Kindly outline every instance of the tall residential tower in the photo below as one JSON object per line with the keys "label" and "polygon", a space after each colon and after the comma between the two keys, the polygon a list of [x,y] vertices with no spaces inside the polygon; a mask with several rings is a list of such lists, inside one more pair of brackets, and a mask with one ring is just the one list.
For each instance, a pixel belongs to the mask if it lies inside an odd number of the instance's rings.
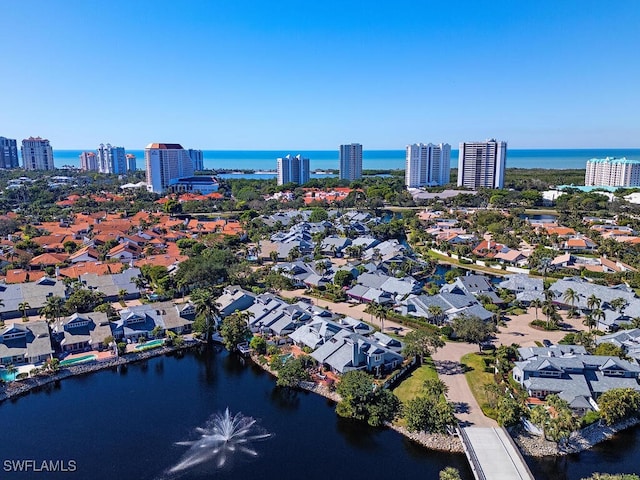
{"label": "tall residential tower", "polygon": [[160,143],[151,143],[145,148],[146,176],[147,188],[150,192],[161,193],[166,190],[172,180],[190,176],[194,174],[193,164],[188,152],[180,144]]}
{"label": "tall residential tower", "polygon": [[19,163],[17,149],[17,143],[15,139],[11,139],[0,136],[0,168],[11,169],[19,167]]}
{"label": "tall residential tower", "polygon": [[438,145],[420,143],[406,146],[406,155],[405,183],[408,188],[414,188],[426,186],[435,186],[448,184],[450,180],[450,167],[451,145],[442,143]]}
{"label": "tall residential tower", "polygon": [[507,143],[503,141],[497,141],[493,138],[484,142],[462,142],[459,146],[458,173],[457,185],[472,189],[484,188],[495,189],[503,189],[507,149]]}
{"label": "tall residential tower", "polygon": [[30,137],[22,141],[21,153],[25,170],[55,170],[54,164],[53,151],[49,141],[40,137]]}
{"label": "tall residential tower", "polygon": [[97,156],[98,170],[100,173],[111,174],[127,174],[127,161],[124,147],[115,147],[108,144],[100,144],[97,150]]}
{"label": "tall residential tower", "polygon": [[624,158],[607,157],[603,159],[592,159],[587,161],[585,176],[585,186],[601,186],[624,187],[635,187],[640,186],[640,161],[634,160],[629,160]]}
{"label": "tall residential tower", "polygon": [[339,150],[339,163],[340,167],[339,178],[352,181],[362,178],[362,144],[352,143],[352,144],[340,145]]}
{"label": "tall residential tower", "polygon": [[307,183],[310,177],[309,164],[309,159],[302,157],[300,154],[294,157],[290,155],[277,159],[277,185],[283,185],[289,183],[296,183],[301,185]]}

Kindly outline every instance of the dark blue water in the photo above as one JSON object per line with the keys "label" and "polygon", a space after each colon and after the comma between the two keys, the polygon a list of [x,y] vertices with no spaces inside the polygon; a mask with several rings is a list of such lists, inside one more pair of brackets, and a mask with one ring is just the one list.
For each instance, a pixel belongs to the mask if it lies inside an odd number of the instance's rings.
{"label": "dark blue water", "polygon": [[[299,153],[309,158],[311,169],[338,169],[338,148],[334,150],[304,151],[294,150],[248,151],[235,151],[203,150],[205,168],[217,169],[238,169],[271,170],[276,169],[276,159],[290,153],[294,155]],[[508,149],[506,168],[581,169],[585,168],[588,158],[623,157],[640,160],[640,149]],[[363,152],[363,169],[405,169],[405,150],[367,150],[365,144]],[[79,166],[79,155],[83,150],[54,150],[54,161],[56,166],[68,165]],[[144,169],[144,150],[126,150],[136,155],[138,169]],[[458,150],[451,150],[451,166],[456,168],[458,159]],[[96,149],[87,147],[87,152]]]}
{"label": "dark blue water", "polygon": [[367,479],[436,479],[440,470],[449,465],[461,469],[466,480],[472,478],[463,456],[429,451],[412,443],[393,431],[373,428],[336,417],[332,403],[314,394],[302,393],[291,394],[275,388],[273,379],[255,366],[244,366],[238,358],[223,351],[218,353],[186,353],[183,358],[161,357],[130,365],[121,371],[103,371],[62,381],[58,386],[0,404],[0,467],[6,459],[53,459],[76,460],[77,472],[56,475],[0,473],[1,479],[48,478],[111,479],[115,478],[148,479],[171,478],[164,473],[178,461],[187,448],[174,443],[196,438],[195,429],[202,426],[211,415],[226,408],[260,419],[260,425],[275,436],[265,441],[254,444],[259,454],[255,459],[241,454],[233,457],[232,465],[219,470],[208,463],[188,471],[178,478],[262,479],[266,478],[318,480],[330,478]]}

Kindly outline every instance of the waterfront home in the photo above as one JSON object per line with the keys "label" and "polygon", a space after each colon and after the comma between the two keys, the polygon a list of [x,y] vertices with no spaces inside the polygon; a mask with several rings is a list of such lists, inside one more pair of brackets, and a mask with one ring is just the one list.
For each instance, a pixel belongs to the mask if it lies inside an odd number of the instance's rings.
{"label": "waterfront home", "polygon": [[195,306],[190,303],[176,305],[172,302],[161,302],[153,304],[149,304],[129,307],[119,312],[120,319],[110,323],[112,334],[115,339],[121,341],[137,341],[141,338],[148,338],[153,336],[152,332],[158,327],[156,336],[163,336],[168,331],[178,334],[190,333],[195,319]]}
{"label": "waterfront home", "polygon": [[110,325],[106,314],[101,312],[93,312],[86,314],[82,314],[76,313],[64,320],[61,325],[57,325],[54,329],[54,336],[59,343],[63,352],[72,352],[92,350],[101,350],[104,348],[103,341],[108,337],[112,336]]}
{"label": "waterfront home", "polygon": [[309,323],[302,325],[289,335],[289,338],[297,345],[301,347],[308,347],[314,350],[330,339],[339,332],[346,329],[334,321],[322,318],[314,317]]}
{"label": "waterfront home", "polygon": [[228,286],[224,288],[223,293],[216,301],[221,317],[223,318],[238,310],[244,310],[250,307],[254,303],[256,295],[235,285],[233,286]]}
{"label": "waterfront home", "polygon": [[389,372],[401,365],[404,359],[402,355],[383,346],[374,338],[370,338],[342,329],[329,340],[312,352],[311,356],[326,368],[341,374],[354,370],[364,370],[378,374]]}
{"label": "waterfront home", "polygon": [[607,335],[600,336],[596,336],[595,341],[597,345],[604,343],[610,343],[621,348],[627,356],[636,360],[637,362],[640,361],[640,329],[636,328],[634,329],[624,330]]}
{"label": "waterfront home", "polygon": [[531,397],[543,399],[550,394],[556,394],[569,403],[570,407],[580,413],[590,410],[597,410],[597,399],[603,393],[614,388],[631,388],[640,392],[638,381],[640,366],[617,357],[589,355],[579,346],[565,346],[561,348],[554,346],[547,348],[541,347],[534,350],[522,348],[518,350],[521,361],[517,361],[512,373],[513,379],[521,385]]}
{"label": "waterfront home", "polygon": [[6,365],[13,364],[31,363],[36,364],[51,358],[54,352],[52,347],[49,327],[47,323],[42,321],[37,321],[26,324],[19,324],[11,323],[0,329],[0,364]]}

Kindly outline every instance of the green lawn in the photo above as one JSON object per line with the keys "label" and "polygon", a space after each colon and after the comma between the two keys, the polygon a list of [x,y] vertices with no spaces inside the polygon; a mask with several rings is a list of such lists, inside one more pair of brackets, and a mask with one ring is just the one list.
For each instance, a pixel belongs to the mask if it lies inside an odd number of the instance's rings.
{"label": "green lawn", "polygon": [[484,390],[484,385],[495,383],[493,374],[484,371],[485,365],[484,359],[489,356],[475,353],[470,353],[461,357],[461,363],[466,366],[468,370],[465,374],[465,376],[472,393],[486,416],[495,419],[498,414],[488,406],[486,394]]}
{"label": "green lawn", "polygon": [[409,376],[398,385],[392,392],[404,403],[418,396],[422,391],[424,381],[431,378],[438,378],[438,376],[432,359],[428,358],[423,365],[418,368]]}

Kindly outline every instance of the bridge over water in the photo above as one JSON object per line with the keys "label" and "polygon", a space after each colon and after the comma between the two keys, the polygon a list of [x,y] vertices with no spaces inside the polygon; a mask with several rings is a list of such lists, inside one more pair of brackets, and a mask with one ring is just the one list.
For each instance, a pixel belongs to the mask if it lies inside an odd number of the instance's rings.
{"label": "bridge over water", "polygon": [[476,480],[535,480],[520,452],[508,433],[504,428],[490,428],[466,427],[459,430],[465,453],[470,464]]}

